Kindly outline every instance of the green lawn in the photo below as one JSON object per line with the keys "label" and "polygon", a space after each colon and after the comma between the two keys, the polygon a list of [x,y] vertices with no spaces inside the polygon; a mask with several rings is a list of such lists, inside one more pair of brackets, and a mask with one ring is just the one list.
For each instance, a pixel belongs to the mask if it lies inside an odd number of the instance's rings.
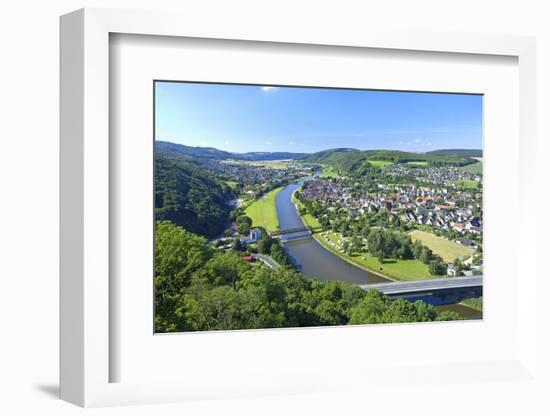
{"label": "green lawn", "polygon": [[373,167],[380,168],[386,167],[394,164],[393,163],[392,161],[378,160],[368,160],[368,161]]}
{"label": "green lawn", "polygon": [[254,226],[259,226],[263,227],[270,232],[276,231],[279,227],[279,223],[276,208],[276,195],[284,188],[281,187],[269,192],[259,199],[251,203],[245,210],[245,214],[251,218]]}
{"label": "green lawn", "polygon": [[387,259],[382,263],[377,259],[371,256],[367,253],[355,253],[350,256],[339,252],[338,248],[329,244],[330,241],[337,246],[343,241],[341,235],[331,231],[314,234],[324,247],[343,258],[367,269],[396,280],[406,281],[428,279],[442,277],[430,275],[428,266],[417,260],[401,260]]}
{"label": "green lawn", "polygon": [[473,190],[478,189],[480,185],[479,182],[472,180],[460,180],[459,182],[458,180],[457,186],[460,188],[471,190]]}
{"label": "green lawn", "polygon": [[339,176],[332,166],[328,165],[324,165],[323,168],[323,170],[320,176],[318,177],[322,178],[326,178],[324,177],[331,178],[335,178],[339,177]]}
{"label": "green lawn", "polygon": [[470,248],[427,232],[418,230],[413,230],[410,234],[413,240],[419,240],[436,254],[442,257],[443,261],[450,262],[457,258],[464,259],[470,256],[474,253],[474,250]]}
{"label": "green lawn", "polygon": [[426,161],[410,161],[405,163],[406,165],[415,166],[427,166],[428,164],[428,162]]}
{"label": "green lawn", "polygon": [[461,169],[467,172],[475,174],[482,174],[483,166],[482,162],[481,161],[477,161],[477,162],[461,167]]}

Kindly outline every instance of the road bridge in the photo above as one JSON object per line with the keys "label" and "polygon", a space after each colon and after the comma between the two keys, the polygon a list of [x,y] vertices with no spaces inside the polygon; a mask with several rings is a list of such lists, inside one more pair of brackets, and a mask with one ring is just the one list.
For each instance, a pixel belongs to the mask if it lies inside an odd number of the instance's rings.
{"label": "road bridge", "polygon": [[397,296],[421,294],[425,294],[460,289],[470,289],[481,288],[483,283],[483,276],[473,276],[438,278],[433,279],[410,281],[399,281],[387,283],[367,284],[359,286],[365,290],[375,289],[389,296]]}

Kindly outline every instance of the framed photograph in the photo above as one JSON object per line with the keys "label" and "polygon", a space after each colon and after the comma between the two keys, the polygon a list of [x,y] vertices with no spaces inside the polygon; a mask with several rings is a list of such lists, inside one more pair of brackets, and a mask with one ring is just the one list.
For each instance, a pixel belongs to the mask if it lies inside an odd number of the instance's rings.
{"label": "framed photograph", "polygon": [[529,178],[535,168],[534,39],[474,34],[380,32],[374,29],[356,34],[276,28],[244,24],[238,34],[223,22],[205,28],[188,16],[86,9],[61,17],[61,397],[82,407],[286,394],[368,390],[374,398],[397,378],[401,381],[391,388],[408,392],[412,386],[461,382],[474,389],[477,382],[536,381],[536,266],[536,229],[529,224],[529,207],[535,194]]}

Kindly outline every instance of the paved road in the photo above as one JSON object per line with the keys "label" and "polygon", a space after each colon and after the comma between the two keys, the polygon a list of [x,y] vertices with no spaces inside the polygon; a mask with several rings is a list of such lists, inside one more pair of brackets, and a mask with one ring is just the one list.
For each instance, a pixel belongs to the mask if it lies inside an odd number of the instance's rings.
{"label": "paved road", "polygon": [[483,276],[473,276],[471,277],[464,277],[444,278],[412,281],[408,282],[397,282],[359,285],[365,290],[376,289],[388,295],[406,294],[430,292],[449,289],[469,288],[482,287]]}
{"label": "paved road", "polygon": [[266,265],[272,269],[276,270],[277,269],[281,266],[271,258],[260,254],[252,254],[252,257],[259,260],[263,261]]}

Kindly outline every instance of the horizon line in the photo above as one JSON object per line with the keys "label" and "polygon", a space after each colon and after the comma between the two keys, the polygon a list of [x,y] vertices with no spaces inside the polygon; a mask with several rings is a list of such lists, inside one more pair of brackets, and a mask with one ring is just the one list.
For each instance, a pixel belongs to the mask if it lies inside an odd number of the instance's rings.
{"label": "horizon line", "polygon": [[245,152],[236,152],[215,147],[209,146],[195,146],[174,142],[166,139],[154,138],[155,142],[159,141],[176,145],[201,149],[214,149],[216,150],[234,154],[261,153],[280,153],[303,154],[313,154],[328,150],[341,149],[349,149],[355,151],[382,151],[386,150],[391,151],[401,151],[411,153],[425,153],[446,150],[479,150],[483,152],[483,148],[471,148],[467,147],[451,148],[449,147],[432,149],[425,151],[418,151],[401,149],[379,148],[360,149],[348,147],[331,147],[313,152],[302,152],[283,150],[276,151],[270,150],[264,150]]}

